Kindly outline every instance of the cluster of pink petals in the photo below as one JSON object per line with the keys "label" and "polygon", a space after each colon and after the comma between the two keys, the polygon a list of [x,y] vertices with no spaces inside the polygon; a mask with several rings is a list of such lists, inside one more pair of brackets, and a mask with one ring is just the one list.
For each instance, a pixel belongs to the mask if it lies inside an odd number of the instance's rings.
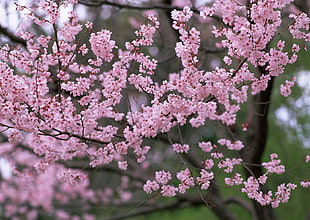
{"label": "cluster of pink petals", "polygon": [[237,165],[241,164],[242,160],[241,158],[235,159],[237,158],[231,158],[233,159],[227,158],[225,160],[221,160],[218,164],[218,167],[221,168],[227,168],[223,171],[230,174],[232,172],[235,165]]}
{"label": "cluster of pink petals", "polygon": [[96,33],[92,33],[90,38],[90,42],[93,53],[98,57],[102,58],[106,61],[111,61],[113,57],[112,51],[115,47],[116,49],[115,42],[116,41],[111,40],[111,34],[113,33],[107,30],[103,30],[101,31]]}
{"label": "cluster of pink petals", "polygon": [[272,204],[270,205],[274,208],[278,207],[280,203],[287,203],[290,197],[291,191],[298,187],[294,184],[290,183],[286,184],[282,184],[277,187],[277,191],[273,194],[270,190],[266,193],[261,192],[259,181],[257,180],[253,177],[249,177],[247,181],[244,182],[244,188],[242,188],[242,192],[247,193],[248,197],[255,200],[262,205],[267,205]]}
{"label": "cluster of pink petals", "polygon": [[276,154],[272,154],[270,155],[271,161],[269,162],[264,162],[263,161],[262,166],[267,169],[267,173],[272,173],[281,174],[285,172],[285,168],[284,165],[280,165],[281,161],[282,160],[277,159],[278,155]]}
{"label": "cluster of pink petals", "polygon": [[189,149],[190,149],[189,145],[185,144],[182,145],[177,143],[172,145],[174,151],[178,153],[188,153]]}
{"label": "cluster of pink petals", "polygon": [[291,93],[291,87],[293,87],[295,83],[294,82],[296,81],[296,77],[295,76],[292,80],[292,81],[287,80],[284,82],[286,82],[284,86],[283,83],[280,87],[280,91],[282,95],[286,97],[290,95]]}
{"label": "cluster of pink petals", "polygon": [[161,189],[161,193],[162,195],[167,197],[171,197],[175,196],[178,191],[178,188],[171,185],[168,185],[169,182],[172,178],[171,173],[167,171],[162,171],[164,170],[155,172],[155,181],[147,180],[143,187],[144,191],[147,193],[151,193],[160,189]]}

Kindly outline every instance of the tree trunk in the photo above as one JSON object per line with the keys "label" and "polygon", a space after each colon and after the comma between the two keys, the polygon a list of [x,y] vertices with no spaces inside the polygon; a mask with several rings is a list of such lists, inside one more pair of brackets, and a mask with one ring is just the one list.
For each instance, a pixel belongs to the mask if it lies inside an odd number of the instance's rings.
{"label": "tree trunk", "polygon": [[[252,97],[252,102],[249,103],[249,109],[246,122],[248,123],[248,127],[244,139],[245,149],[241,151],[242,158],[247,165],[245,168],[246,177],[253,176],[257,178],[263,174],[261,164],[264,151],[265,151],[268,131],[268,112],[271,99],[271,95],[272,91],[274,78],[272,78],[269,82],[266,90]],[[256,213],[259,220],[275,220],[277,219],[273,210],[271,206],[262,206],[254,200],[253,203]],[[259,70],[260,70],[260,76],[266,72],[262,66]],[[263,189],[263,191],[267,192],[267,189]]]}

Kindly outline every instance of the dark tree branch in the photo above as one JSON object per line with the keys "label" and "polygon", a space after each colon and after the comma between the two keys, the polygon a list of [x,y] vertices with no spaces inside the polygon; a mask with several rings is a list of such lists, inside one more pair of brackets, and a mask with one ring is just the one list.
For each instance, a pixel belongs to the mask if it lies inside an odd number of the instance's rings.
{"label": "dark tree branch", "polygon": [[258,220],[255,210],[248,202],[243,199],[239,197],[231,196],[233,197],[229,197],[224,200],[225,203],[228,204],[233,203],[237,204],[241,206],[245,209],[251,214],[252,218],[252,220]]}
{"label": "dark tree branch", "polygon": [[27,45],[27,44],[26,40],[23,39],[17,36],[12,33],[6,28],[1,25],[0,26],[0,33],[6,36],[7,37],[12,41],[19,44],[23,45],[25,48]]}
{"label": "dark tree branch", "polygon": [[[79,0],[78,3],[82,4],[89,7],[99,7],[105,5],[115,7],[121,9],[141,10],[162,10],[171,11],[175,9],[178,10],[183,10],[183,7],[179,7],[173,6],[172,5],[168,3],[162,4],[150,4],[142,5],[126,4],[122,4],[117,2],[105,0]],[[191,9],[194,13],[198,14],[201,12],[196,8],[192,7]],[[213,18],[219,21],[219,17],[215,15],[214,15],[209,18]],[[165,0],[165,2],[169,2],[171,0]]]}
{"label": "dark tree branch", "polygon": [[[38,130],[42,133],[39,133],[39,135],[49,136],[54,138],[58,140],[61,140],[66,141],[73,137],[77,138],[86,142],[91,142],[100,144],[105,145],[105,144],[109,144],[111,142],[107,142],[96,139],[90,138],[76,134],[67,132],[68,131],[61,131],[57,129],[52,129],[58,132],[57,134],[52,134],[43,130]],[[59,136],[61,135],[65,135],[68,136],[64,138],[62,137],[60,138]]]}
{"label": "dark tree branch", "polygon": [[194,205],[186,201],[178,200],[177,201],[166,203],[151,204],[151,206],[143,207],[136,209],[135,210],[135,211],[130,212],[126,212],[113,216],[106,218],[101,219],[104,220],[119,220],[142,215],[153,213],[159,211],[165,210],[169,210],[169,211],[181,208],[185,208],[186,207]]}
{"label": "dark tree branch", "polygon": [[[250,176],[254,174],[256,178],[262,175],[262,167],[253,165],[251,164],[261,164],[261,160],[266,147],[267,136],[268,132],[268,118],[269,108],[270,104],[274,78],[272,78],[268,83],[267,89],[252,97],[249,108],[246,120],[248,124],[248,128],[245,134],[244,142],[246,147],[241,152],[244,162],[249,165],[247,167],[251,172],[250,174],[248,170],[246,170],[247,175]],[[260,71],[261,75],[265,72],[261,67]]]}
{"label": "dark tree branch", "polygon": [[[174,7],[168,4],[160,4],[142,5],[124,4],[119,3],[115,2],[111,2],[106,0],[98,0],[94,1],[88,0],[79,0],[78,2],[81,4],[91,7],[96,7],[100,6],[105,5],[116,7],[121,9],[125,9],[144,10],[150,10],[154,9],[165,10],[174,10],[172,9],[182,10],[182,8],[178,7]],[[194,12],[198,12],[197,10]]]}
{"label": "dark tree branch", "polygon": [[309,10],[308,1],[306,0],[295,0],[293,3],[299,10],[309,15]]}
{"label": "dark tree branch", "polygon": [[92,172],[96,172],[100,171],[109,172],[115,173],[122,176],[127,176],[132,179],[138,181],[145,183],[147,179],[148,179],[146,175],[141,175],[141,172],[133,172],[129,170],[126,170],[125,172],[121,170],[115,166],[109,164],[103,165],[99,167],[90,167],[88,163],[81,161],[58,161],[55,163],[59,163],[63,165],[68,168],[75,169],[79,169],[85,171]]}
{"label": "dark tree branch", "polygon": [[224,220],[237,220],[237,219],[231,211],[230,211],[225,203],[225,201],[222,196],[220,192],[219,186],[213,183],[212,182],[208,190],[208,201],[210,201],[212,207],[211,210],[216,214],[219,219]]}

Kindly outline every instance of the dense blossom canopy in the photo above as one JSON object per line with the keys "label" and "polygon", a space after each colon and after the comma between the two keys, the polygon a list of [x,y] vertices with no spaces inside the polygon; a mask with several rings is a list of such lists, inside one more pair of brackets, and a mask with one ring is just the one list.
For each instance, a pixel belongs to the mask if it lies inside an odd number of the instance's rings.
{"label": "dense blossom canopy", "polygon": [[[26,29],[18,32],[19,36],[27,41],[27,48],[7,46],[0,47],[0,129],[9,141],[1,144],[0,154],[11,166],[13,175],[1,183],[0,203],[7,202],[2,211],[5,217],[35,219],[39,216],[39,209],[64,219],[71,218],[71,214],[53,206],[55,201],[62,203],[80,198],[86,204],[106,204],[113,200],[111,189],[92,189],[87,168],[95,170],[110,165],[117,165],[113,168],[124,175],[117,190],[121,201],[129,201],[133,195],[127,190],[128,182],[126,176],[139,178],[144,182],[138,186],[147,193],[159,192],[167,198],[186,193],[192,188],[209,189],[216,177],[215,167],[228,175],[224,181],[227,186],[240,186],[241,191],[260,204],[275,207],[288,202],[291,192],[299,183],[283,183],[275,190],[266,192],[262,190],[272,173],[281,174],[286,171],[276,153],[270,155],[270,160],[261,164],[266,170],[260,177],[242,175],[235,168],[246,165],[239,153],[246,147],[241,140],[222,138],[216,142],[200,141],[194,146],[169,138],[169,132],[174,128],[188,123],[195,128],[204,126],[207,120],[216,121],[228,126],[234,125],[242,103],[246,103],[249,94],[255,95],[265,90],[272,79],[283,73],[285,66],[296,61],[301,47],[295,42],[286,42],[277,38],[284,8],[292,0],[251,0],[247,6],[231,0],[216,0],[213,5],[200,10],[200,19],[222,19],[222,25],[213,27],[213,33],[227,53],[223,60],[227,67],[216,67],[211,72],[200,68],[199,52],[201,44],[200,31],[188,23],[195,14],[188,5],[181,10],[172,10],[172,26],[179,35],[179,41],[175,46],[175,54],[181,62],[179,73],[166,73],[166,78],[159,82],[156,78],[158,62],[142,49],[153,45],[156,33],[160,26],[158,19],[153,15],[135,32],[136,38],[119,46],[111,31],[105,29],[98,32],[92,32],[92,23],[87,22],[83,24],[71,6],[78,1],[59,1],[47,0],[39,3],[40,13],[30,7],[20,5],[16,6],[29,20],[38,25],[52,27],[53,35],[37,35]],[[196,148],[205,156],[200,167],[189,166],[186,162],[175,174],[170,169],[153,171],[150,179],[133,172],[128,168],[136,165],[147,171],[149,164],[148,155],[156,146],[144,140],[157,138],[163,134],[168,134],[171,150],[181,158]],[[288,29],[292,37],[304,41],[310,41],[309,26],[310,20],[305,13],[291,13]],[[124,91],[129,87],[148,97],[148,102],[137,107],[131,106],[128,111],[118,107],[128,98]],[[280,89],[283,96],[288,97],[296,79],[286,79]],[[79,162],[87,160],[87,167],[71,166],[72,162]],[[69,8],[69,18],[62,18],[61,8]],[[90,34],[89,42],[81,43],[80,35]],[[263,67],[266,71],[258,77],[253,69]],[[300,186],[310,187],[310,181],[302,180]],[[84,214],[83,219],[95,219],[94,215]],[[133,156],[137,159],[135,165],[127,159]],[[110,66],[110,70],[102,71],[101,66]],[[78,61],[87,56],[86,64]],[[243,124],[243,131],[247,132],[247,126]],[[85,205],[85,214],[90,209]]]}

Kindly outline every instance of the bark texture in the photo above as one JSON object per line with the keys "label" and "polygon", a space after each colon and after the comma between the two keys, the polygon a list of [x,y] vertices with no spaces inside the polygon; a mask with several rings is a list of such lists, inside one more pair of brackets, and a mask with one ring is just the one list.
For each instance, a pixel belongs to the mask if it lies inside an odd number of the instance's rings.
{"label": "bark texture", "polygon": [[[263,174],[262,167],[258,164],[261,164],[263,154],[266,148],[267,137],[268,131],[268,116],[269,108],[271,101],[271,97],[274,79],[272,78],[269,82],[266,90],[252,97],[252,100],[249,104],[249,108],[247,116],[248,129],[244,138],[245,149],[241,151],[242,157],[247,166],[245,168],[246,177],[253,176],[257,178]],[[254,200],[253,202],[257,217],[260,220],[277,220],[276,216],[271,206],[262,206]],[[260,75],[264,74],[264,69],[260,67]],[[267,189],[263,189],[263,191],[267,191]]]}

